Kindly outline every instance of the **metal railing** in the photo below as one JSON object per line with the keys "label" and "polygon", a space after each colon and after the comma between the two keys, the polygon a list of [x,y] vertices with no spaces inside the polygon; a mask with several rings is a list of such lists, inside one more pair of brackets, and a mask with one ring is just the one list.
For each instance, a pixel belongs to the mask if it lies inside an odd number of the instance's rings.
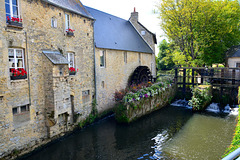
{"label": "metal railing", "polygon": [[239,158],[240,154],[240,147],[228,155],[224,158],[221,160],[240,160],[240,156]]}

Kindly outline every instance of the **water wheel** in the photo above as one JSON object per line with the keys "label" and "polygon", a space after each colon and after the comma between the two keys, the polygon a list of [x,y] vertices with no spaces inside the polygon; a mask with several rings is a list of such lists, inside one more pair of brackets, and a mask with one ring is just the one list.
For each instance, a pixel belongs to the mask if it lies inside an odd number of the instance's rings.
{"label": "water wheel", "polygon": [[130,78],[129,83],[130,85],[134,83],[137,84],[141,83],[142,82],[147,82],[152,81],[152,77],[150,69],[146,66],[138,66],[134,71],[131,77]]}

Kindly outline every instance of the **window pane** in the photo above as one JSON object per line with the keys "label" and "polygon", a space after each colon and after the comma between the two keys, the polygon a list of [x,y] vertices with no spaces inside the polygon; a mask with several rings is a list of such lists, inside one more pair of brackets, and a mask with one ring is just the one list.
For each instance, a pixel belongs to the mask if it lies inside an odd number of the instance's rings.
{"label": "window pane", "polygon": [[23,68],[23,60],[22,59],[18,59],[17,62],[17,67],[19,68]]}
{"label": "window pane", "polygon": [[27,110],[27,106],[21,106],[21,112],[26,112]]}
{"label": "window pane", "polygon": [[18,58],[22,58],[22,50],[16,50],[16,57]]}
{"label": "window pane", "polygon": [[13,58],[14,56],[14,50],[13,49],[9,49],[8,51],[9,55],[9,58]]}
{"label": "window pane", "polygon": [[13,115],[18,113],[17,108],[12,108],[12,111]]}
{"label": "window pane", "polygon": [[12,0],[12,4],[14,5],[17,5],[17,0]]}
{"label": "window pane", "polygon": [[18,7],[17,6],[13,6],[13,17],[18,18]]}
{"label": "window pane", "polygon": [[14,61],[15,63],[14,59],[9,59],[9,67],[11,68],[15,68],[15,66]]}
{"label": "window pane", "polygon": [[10,14],[10,5],[6,3],[5,4],[6,15],[7,14],[11,15]]}
{"label": "window pane", "polygon": [[5,0],[5,3],[9,3],[9,0]]}

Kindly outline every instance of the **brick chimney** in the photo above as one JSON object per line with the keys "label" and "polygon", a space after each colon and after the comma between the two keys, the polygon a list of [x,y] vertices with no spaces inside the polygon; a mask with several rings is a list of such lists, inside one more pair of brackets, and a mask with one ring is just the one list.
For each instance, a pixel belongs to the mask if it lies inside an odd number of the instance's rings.
{"label": "brick chimney", "polygon": [[130,21],[133,22],[138,22],[138,12],[136,12],[135,6],[134,8],[134,12],[131,13]]}

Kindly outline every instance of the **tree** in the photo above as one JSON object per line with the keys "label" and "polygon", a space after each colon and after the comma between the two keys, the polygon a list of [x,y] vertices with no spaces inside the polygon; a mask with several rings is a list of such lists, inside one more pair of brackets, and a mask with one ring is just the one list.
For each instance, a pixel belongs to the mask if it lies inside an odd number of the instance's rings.
{"label": "tree", "polygon": [[177,57],[180,57],[181,61],[177,62],[181,65],[186,66],[195,66],[210,65],[214,63],[221,63],[225,61],[225,51],[233,45],[239,44],[240,40],[239,21],[240,23],[240,6],[237,0],[229,1],[231,0],[162,0],[161,4],[158,8],[160,13],[159,17],[161,20],[161,26],[168,38],[170,42],[175,44],[178,48],[174,51],[173,56],[173,60],[179,61]]}
{"label": "tree", "polygon": [[159,45],[159,51],[157,59],[157,69],[160,70],[171,70],[174,66],[175,65],[172,59],[173,58],[172,54],[172,50],[173,51],[171,47],[173,46],[170,44],[164,39],[164,41],[163,39]]}

